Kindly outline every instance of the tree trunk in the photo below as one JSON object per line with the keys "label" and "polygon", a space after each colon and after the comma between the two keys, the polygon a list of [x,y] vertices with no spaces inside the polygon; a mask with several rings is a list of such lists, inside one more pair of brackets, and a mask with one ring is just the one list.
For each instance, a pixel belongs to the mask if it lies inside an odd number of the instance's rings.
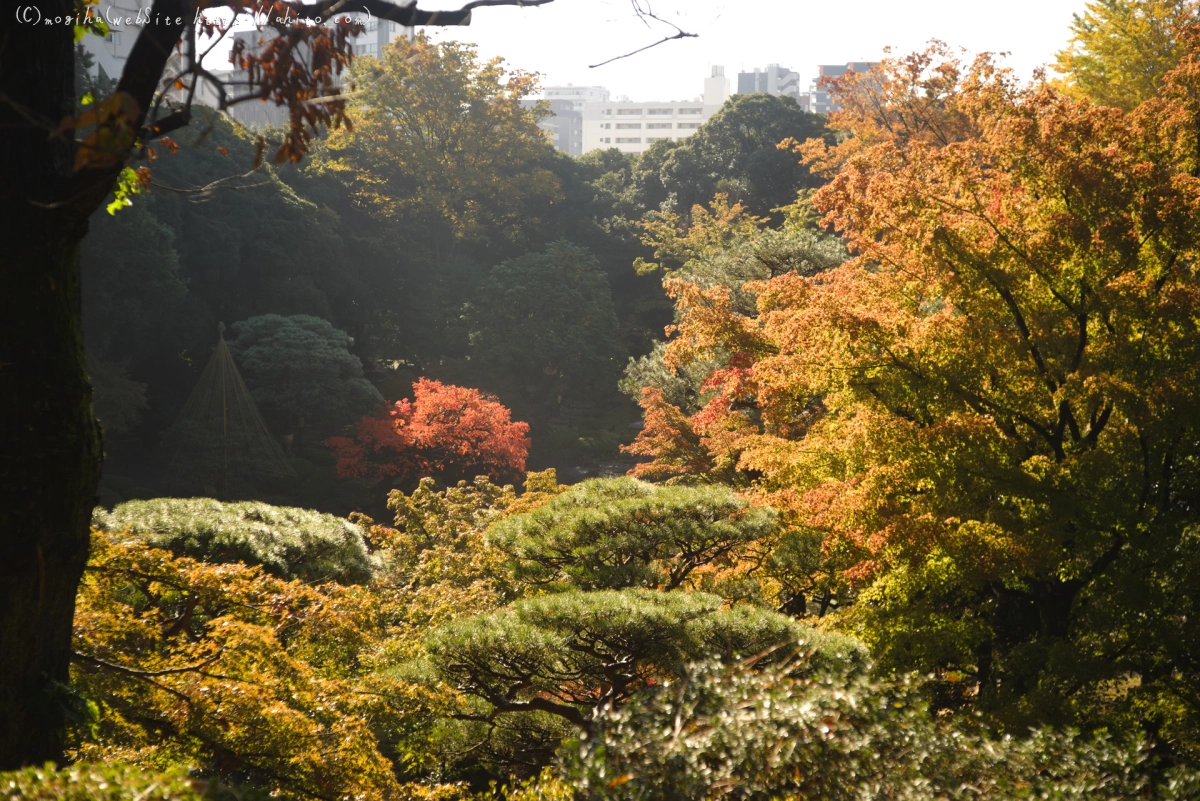
{"label": "tree trunk", "polygon": [[[101,444],[85,368],[80,297],[79,245],[87,229],[87,204],[70,195],[74,150],[69,137],[53,137],[52,131],[74,104],[72,26],[21,24],[14,19],[14,4],[6,3],[0,18],[0,255],[0,770],[62,759],[64,716],[70,702],[68,684],[75,593],[87,559],[90,515],[100,472]],[[75,14],[71,0],[53,0],[39,4],[43,17]]]}

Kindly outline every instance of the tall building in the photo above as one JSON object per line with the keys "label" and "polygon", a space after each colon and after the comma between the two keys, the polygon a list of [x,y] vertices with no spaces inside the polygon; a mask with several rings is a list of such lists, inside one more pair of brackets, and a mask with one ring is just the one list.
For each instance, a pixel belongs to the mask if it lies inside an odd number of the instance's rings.
{"label": "tall building", "polygon": [[877,62],[849,62],[845,64],[831,65],[819,65],[818,70],[818,77],[810,84],[809,95],[810,99],[809,110],[817,113],[826,114],[840,108],[840,104],[830,95],[828,86],[822,86],[822,79],[841,77],[849,72],[864,73],[876,66]]}
{"label": "tall building", "polygon": [[539,122],[539,127],[546,131],[555,147],[559,150],[572,156],[580,156],[583,152],[583,108],[586,103],[609,102],[610,92],[603,86],[588,86],[576,87],[571,84],[563,86],[549,86],[543,90],[544,101],[532,100],[521,101],[525,108],[533,109],[541,102],[548,103],[551,114]]}
{"label": "tall building", "polygon": [[730,95],[730,86],[722,66],[714,66],[710,77],[705,79],[703,96],[691,101],[649,102],[637,103],[623,99],[617,102],[584,102],[583,107],[583,154],[597,149],[616,148],[625,152],[640,154],[657,140],[679,140],[689,136],[721,108]]}
{"label": "tall building", "polygon": [[752,72],[742,72],[738,73],[737,94],[748,94],[763,93],[778,96],[792,97],[803,108],[807,109],[809,97],[807,92],[801,92],[800,77],[798,73],[777,64],[768,64],[767,69],[754,68]]}

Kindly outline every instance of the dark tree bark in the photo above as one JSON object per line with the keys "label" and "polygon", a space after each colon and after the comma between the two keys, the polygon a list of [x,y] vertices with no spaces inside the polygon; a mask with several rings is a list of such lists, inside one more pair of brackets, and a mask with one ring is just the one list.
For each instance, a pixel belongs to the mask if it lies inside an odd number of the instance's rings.
{"label": "dark tree bark", "polygon": [[[0,15],[0,331],[0,770],[61,758],[65,685],[68,681],[75,592],[87,559],[89,522],[100,471],[101,444],[85,370],[80,307],[79,243],[86,232],[87,218],[75,203],[63,203],[72,185],[73,149],[69,141],[50,139],[49,130],[73,108],[73,33],[70,25],[16,25],[11,2]],[[73,15],[69,0],[42,3],[43,13]]]}

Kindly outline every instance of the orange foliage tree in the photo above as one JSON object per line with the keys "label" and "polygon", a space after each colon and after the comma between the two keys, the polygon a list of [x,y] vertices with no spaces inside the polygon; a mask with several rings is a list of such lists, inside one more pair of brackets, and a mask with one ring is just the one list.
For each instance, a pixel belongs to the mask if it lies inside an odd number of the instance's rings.
{"label": "orange foliage tree", "polygon": [[1011,723],[1149,720],[1161,738],[1183,750],[1200,745],[1200,601],[1196,594],[1200,549],[1194,526],[1200,487],[1200,223],[1200,34],[1192,34],[1188,53],[1157,95],[1129,113],[1074,99],[1041,82],[1023,86],[986,56],[964,66],[941,45],[842,83],[845,106],[830,122],[847,134],[837,146],[815,141],[798,146],[805,161],[832,176],[813,201],[856,256],[842,266],[810,278],[793,273],[746,285],[758,298],[754,315],[736,313],[725,289],[672,284],[680,319],[666,361],[678,366],[721,349],[742,359],[738,368],[709,379],[721,390],[703,411],[684,421],[647,396],[647,427],[634,447],[658,460],[641,472],[685,473],[703,460],[674,458],[701,440],[711,460],[732,459],[734,470],[802,530],[820,538],[827,588],[851,607],[847,617],[887,665],[936,672],[948,704],[974,700]]}
{"label": "orange foliage tree", "polygon": [[451,482],[484,474],[495,480],[514,479],[522,474],[530,445],[528,423],[511,421],[510,411],[495,399],[475,389],[460,387],[422,378],[413,384],[414,400],[398,400],[381,416],[364,418],[358,423],[355,438],[335,437],[325,441],[337,456],[337,468],[339,476],[406,481],[429,475]]}

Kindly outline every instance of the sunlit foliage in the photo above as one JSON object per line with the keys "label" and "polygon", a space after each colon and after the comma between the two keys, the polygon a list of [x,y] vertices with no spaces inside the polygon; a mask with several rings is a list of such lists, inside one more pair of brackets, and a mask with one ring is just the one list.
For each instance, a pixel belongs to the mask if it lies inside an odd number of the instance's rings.
{"label": "sunlit foliage", "polygon": [[452,481],[484,474],[499,479],[521,475],[529,447],[527,423],[510,421],[510,411],[494,399],[476,390],[420,378],[413,386],[414,399],[395,402],[382,417],[365,417],[358,423],[355,438],[335,437],[326,441],[337,457],[339,475],[405,481],[431,475]]}
{"label": "sunlit foliage", "polygon": [[[1174,748],[1197,746],[1195,595],[1184,575],[1194,575],[1197,438],[1200,291],[1194,269],[1200,190],[1196,177],[1197,61],[1191,54],[1165,79],[1162,93],[1128,114],[1069,97],[1043,84],[1024,87],[985,57],[966,67],[938,48],[890,63],[872,78],[848,82],[846,107],[831,122],[851,135],[836,147],[813,141],[801,149],[808,162],[832,175],[814,202],[857,255],[843,266],[812,276],[789,273],[745,287],[758,298],[755,314],[739,313],[726,288],[671,282],[680,320],[664,359],[681,365],[721,350],[734,356],[708,379],[715,396],[687,420],[661,408],[661,424],[648,425],[639,447],[648,455],[704,453],[714,467],[750,483],[799,530],[819,539],[826,587],[854,605],[843,622],[865,637],[885,665],[936,672],[944,705],[977,704],[1019,730],[1028,722],[1150,724]],[[651,468],[673,473],[711,468],[674,455]]]}
{"label": "sunlit foliage", "polygon": [[1068,47],[1057,54],[1055,68],[1064,78],[1068,92],[1098,103],[1129,110],[1156,94],[1166,73],[1175,67],[1188,51],[1182,29],[1197,22],[1197,4],[1192,0],[1094,0],[1087,3],[1085,13],[1074,15],[1071,40]]}
{"label": "sunlit foliage", "polygon": [[142,538],[148,546],[208,562],[262,565],[265,571],[282,579],[301,579],[309,583],[336,581],[345,585],[369,582],[375,567],[364,542],[362,529],[346,520],[305,509],[273,506],[258,502],[223,503],[209,498],[177,499],[163,498],[123,503],[108,511],[98,507],[93,516],[93,526],[112,533],[128,532]]}

